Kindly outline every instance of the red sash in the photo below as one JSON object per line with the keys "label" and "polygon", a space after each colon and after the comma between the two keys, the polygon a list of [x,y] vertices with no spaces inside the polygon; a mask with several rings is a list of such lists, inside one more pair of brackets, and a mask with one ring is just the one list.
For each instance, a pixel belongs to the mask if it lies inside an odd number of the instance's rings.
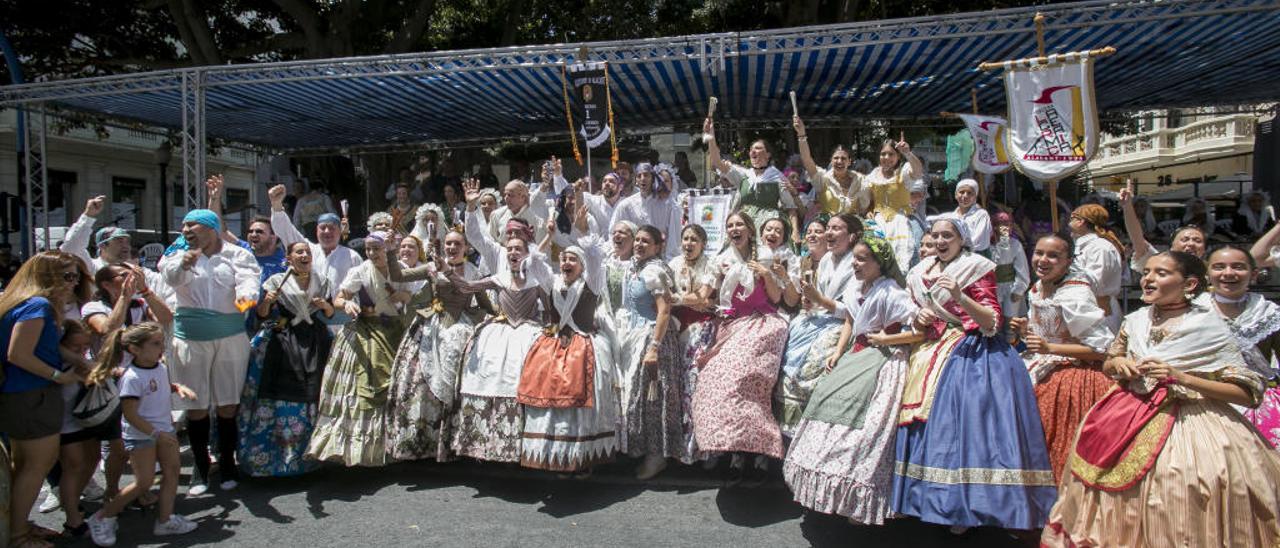
{"label": "red sash", "polygon": [[1113,389],[1096,404],[1085,419],[1070,460],[1072,474],[1088,486],[1107,491],[1119,491],[1129,488],[1145,476],[1159,455],[1176,419],[1177,403],[1162,386],[1143,396],[1121,388]]}

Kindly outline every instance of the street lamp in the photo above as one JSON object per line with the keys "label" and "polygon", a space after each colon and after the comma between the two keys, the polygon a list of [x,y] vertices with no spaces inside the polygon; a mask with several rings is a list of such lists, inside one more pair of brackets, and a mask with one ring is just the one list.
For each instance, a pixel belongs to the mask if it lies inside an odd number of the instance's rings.
{"label": "street lamp", "polygon": [[167,167],[171,159],[172,154],[171,145],[166,139],[155,151],[155,158],[160,170],[161,230],[161,243],[167,245],[169,242],[170,212],[169,201],[168,197],[169,189],[167,177]]}

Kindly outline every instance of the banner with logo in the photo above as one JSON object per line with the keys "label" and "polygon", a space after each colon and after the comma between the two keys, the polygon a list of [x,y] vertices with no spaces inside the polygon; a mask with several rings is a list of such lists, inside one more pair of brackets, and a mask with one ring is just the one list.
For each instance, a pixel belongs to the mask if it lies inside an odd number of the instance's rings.
{"label": "banner with logo", "polygon": [[616,166],[617,154],[607,64],[598,62],[569,65],[562,68],[563,72],[566,116],[570,130],[576,159],[582,164],[581,154],[577,147],[580,138],[590,150],[596,148],[607,142],[611,144],[613,162]]}
{"label": "banner with logo", "polygon": [[733,194],[703,194],[689,197],[688,206],[688,223],[701,225],[707,234],[707,240],[705,248],[710,255],[719,251],[727,240],[725,236],[725,227],[730,211]]}
{"label": "banner with logo", "polygon": [[1049,56],[1046,62],[1006,62],[1005,79],[1008,108],[1008,136],[1006,143],[1009,160],[1027,177],[1041,182],[1062,180],[1082,168],[1095,153],[1098,145],[1098,122],[1094,91],[1092,62],[1086,52]]}
{"label": "banner with logo", "polygon": [[971,114],[956,114],[964,121],[973,140],[974,150],[971,164],[973,169],[978,172],[988,174],[999,174],[1008,170],[1011,166],[1006,150],[1007,122],[1003,117]]}

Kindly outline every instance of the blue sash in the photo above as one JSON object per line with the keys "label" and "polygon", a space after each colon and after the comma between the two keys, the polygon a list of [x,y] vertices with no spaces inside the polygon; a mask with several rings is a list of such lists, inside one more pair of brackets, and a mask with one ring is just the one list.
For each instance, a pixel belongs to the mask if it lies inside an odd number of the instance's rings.
{"label": "blue sash", "polygon": [[245,328],[245,315],[237,313],[222,313],[204,309],[185,307],[178,307],[174,317],[174,334],[177,338],[194,341],[212,341],[243,333]]}

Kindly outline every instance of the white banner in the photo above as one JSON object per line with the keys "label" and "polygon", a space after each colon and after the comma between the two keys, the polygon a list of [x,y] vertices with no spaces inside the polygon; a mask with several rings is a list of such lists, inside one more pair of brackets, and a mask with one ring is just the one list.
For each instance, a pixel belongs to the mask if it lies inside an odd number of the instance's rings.
{"label": "white banner", "polygon": [[[730,212],[731,203],[733,196],[729,194],[709,195],[691,196],[689,200],[689,213],[688,222],[701,225],[707,234],[707,241],[704,250],[709,255],[713,255],[721,249],[725,241],[724,227]],[[680,235],[667,235],[669,239]]]}
{"label": "white banner", "polygon": [[1065,56],[1050,56],[1048,63],[1028,66],[1018,64],[1006,67],[1005,76],[1008,108],[1009,132],[1006,142],[1009,158],[1020,171],[1032,180],[1043,182],[1062,180],[1082,168],[1095,153],[1098,145],[1098,123],[1093,81],[1092,61],[1085,54],[1069,54]]}
{"label": "white banner", "polygon": [[957,114],[965,123],[972,137],[975,149],[971,164],[975,171],[987,174],[999,174],[1005,172],[1011,167],[1006,150],[1007,128],[1007,122],[1003,117],[968,114]]}

